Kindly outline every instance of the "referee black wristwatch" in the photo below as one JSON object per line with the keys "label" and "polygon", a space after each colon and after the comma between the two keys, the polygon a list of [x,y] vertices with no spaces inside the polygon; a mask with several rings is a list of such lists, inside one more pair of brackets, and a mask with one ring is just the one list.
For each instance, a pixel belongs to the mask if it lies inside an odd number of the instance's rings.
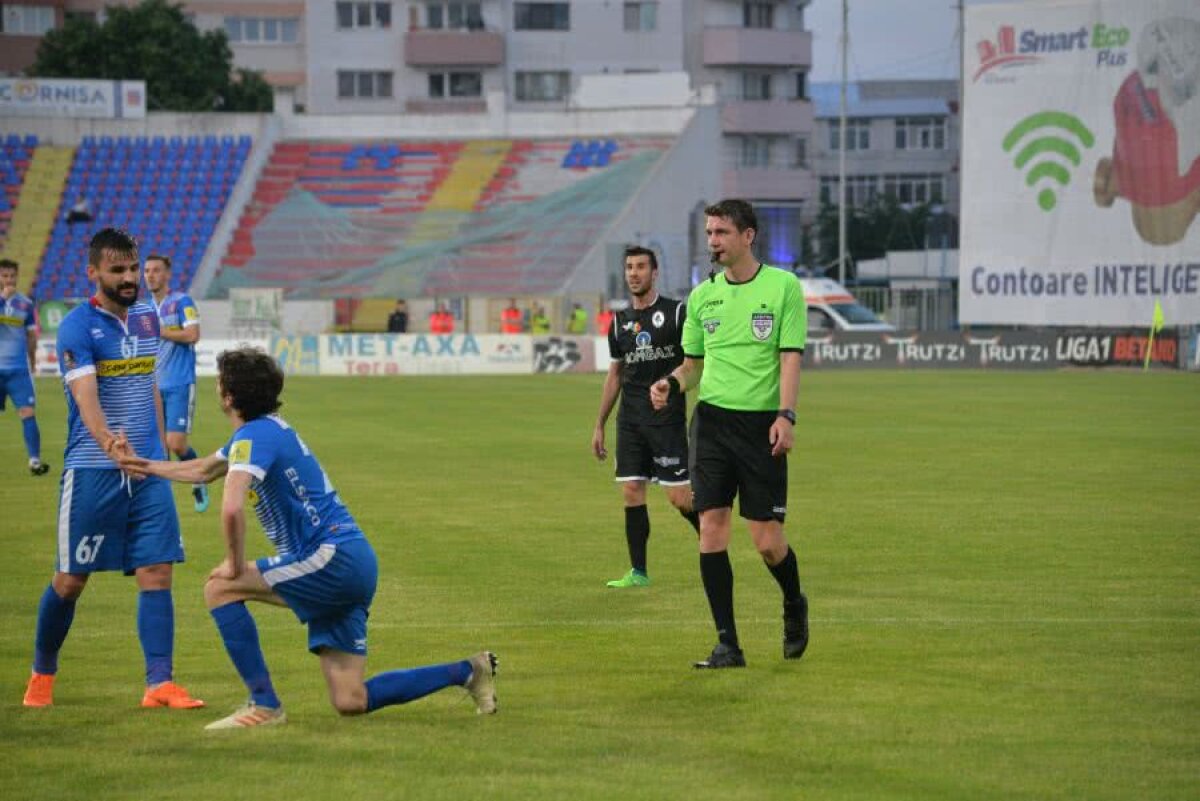
{"label": "referee black wristwatch", "polygon": [[777,417],[781,417],[785,419],[794,426],[796,423],[796,415],[794,411],[790,409],[782,409],[777,412]]}

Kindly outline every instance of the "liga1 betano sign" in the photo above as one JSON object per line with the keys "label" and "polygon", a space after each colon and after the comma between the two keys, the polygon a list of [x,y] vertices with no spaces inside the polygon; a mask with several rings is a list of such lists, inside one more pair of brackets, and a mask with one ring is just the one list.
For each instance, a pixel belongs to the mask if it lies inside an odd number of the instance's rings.
{"label": "liga1 betano sign", "polygon": [[0,78],[0,116],[38,116],[112,118],[144,118],[146,114],[146,82],[139,80],[114,81],[108,80],[30,78]]}
{"label": "liga1 betano sign", "polygon": [[967,6],[965,26],[962,217],[959,286],[960,318],[964,323],[1107,326],[1150,326],[1158,300],[1168,326],[1200,323],[1200,123],[1200,4],[1193,0],[1069,0],[1065,2]]}

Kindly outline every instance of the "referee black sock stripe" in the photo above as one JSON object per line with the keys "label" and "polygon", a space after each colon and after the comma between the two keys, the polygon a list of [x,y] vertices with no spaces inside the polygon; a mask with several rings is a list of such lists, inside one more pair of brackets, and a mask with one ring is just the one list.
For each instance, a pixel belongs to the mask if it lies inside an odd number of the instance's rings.
{"label": "referee black sock stripe", "polygon": [[790,603],[799,599],[802,591],[798,571],[798,563],[793,549],[789,545],[787,556],[774,566],[766,565],[781,589],[785,603]]}
{"label": "referee black sock stripe", "polygon": [[700,568],[702,580],[718,635],[719,641],[733,648],[739,648],[733,608],[733,574],[728,552],[700,553]]}
{"label": "referee black sock stripe", "polygon": [[645,504],[625,508],[625,528],[630,561],[632,568],[645,574],[647,570],[647,543],[650,533],[650,523],[647,506]]}

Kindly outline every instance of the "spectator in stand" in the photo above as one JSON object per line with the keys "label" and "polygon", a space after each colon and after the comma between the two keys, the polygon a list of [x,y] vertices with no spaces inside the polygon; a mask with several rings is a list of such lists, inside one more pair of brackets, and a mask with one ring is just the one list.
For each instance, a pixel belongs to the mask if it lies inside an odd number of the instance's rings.
{"label": "spectator in stand", "polygon": [[78,222],[89,222],[93,221],[94,217],[91,211],[90,204],[86,196],[81,194],[69,211],[66,220],[69,225]]}
{"label": "spectator in stand", "polygon": [[387,329],[388,333],[407,333],[409,317],[405,299],[398,299],[394,310],[389,316],[387,322]]}
{"label": "spectator in stand", "polygon": [[588,321],[588,314],[578,302],[575,302],[567,322],[567,332],[571,334],[580,335],[587,333]]}
{"label": "spectator in stand", "polygon": [[535,334],[549,334],[551,329],[551,321],[544,308],[541,304],[535,304],[533,311],[530,317],[530,333]]}
{"label": "spectator in stand", "polygon": [[607,304],[601,303],[601,309],[596,316],[596,331],[599,336],[607,336],[613,320],[614,314]]}
{"label": "spectator in stand", "polygon": [[504,334],[518,334],[524,332],[524,313],[517,307],[515,298],[510,298],[508,306],[502,310],[500,320],[500,332]]}
{"label": "spectator in stand", "polygon": [[454,332],[455,322],[453,315],[449,312],[444,302],[438,302],[434,311],[429,317],[430,332],[436,334],[450,334]]}

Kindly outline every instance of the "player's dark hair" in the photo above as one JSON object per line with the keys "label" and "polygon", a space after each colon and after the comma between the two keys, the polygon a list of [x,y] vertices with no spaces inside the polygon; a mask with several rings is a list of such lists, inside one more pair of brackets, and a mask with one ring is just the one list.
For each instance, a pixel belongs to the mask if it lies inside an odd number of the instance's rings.
{"label": "player's dark hair", "polygon": [[627,245],[624,250],[623,257],[623,263],[631,257],[641,256],[645,256],[649,257],[652,270],[658,270],[658,264],[655,252],[651,249],[637,245]]}
{"label": "player's dark hair", "polygon": [[739,199],[724,199],[704,209],[704,215],[709,216],[727,218],[732,222],[739,232],[749,229],[753,229],[757,235],[759,228],[756,214],[753,207],[749,202]]}
{"label": "player's dark hair", "polygon": [[230,397],[232,405],[244,421],[249,421],[277,411],[281,405],[279,398],[284,384],[284,373],[274,358],[257,348],[245,347],[226,351],[217,356],[218,373],[222,392]]}
{"label": "player's dark hair", "polygon": [[17,262],[11,259],[5,258],[0,259],[0,269],[8,269],[19,270],[19,266]]}
{"label": "player's dark hair", "polygon": [[134,254],[137,250],[137,241],[132,235],[121,229],[107,227],[97,232],[90,240],[88,253],[89,265],[98,266],[103,258],[103,254],[107,251],[123,254]]}
{"label": "player's dark hair", "polygon": [[172,262],[169,256],[153,253],[144,258],[143,262],[148,262],[153,260],[162,262],[164,266],[168,271],[172,271]]}

